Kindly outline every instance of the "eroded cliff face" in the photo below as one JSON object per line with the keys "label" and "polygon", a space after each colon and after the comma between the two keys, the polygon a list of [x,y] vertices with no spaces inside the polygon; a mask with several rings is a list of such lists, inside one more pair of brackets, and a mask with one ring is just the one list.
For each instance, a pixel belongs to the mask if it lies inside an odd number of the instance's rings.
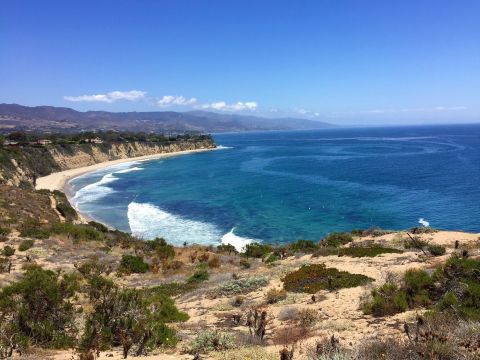
{"label": "eroded cliff face", "polygon": [[139,142],[90,145],[79,147],[76,152],[66,151],[59,147],[51,147],[50,154],[61,170],[65,170],[92,165],[99,163],[113,160],[166,153],[170,153],[190,150],[215,148],[215,143],[208,141],[195,142],[177,142],[165,145],[152,143],[141,143]]}
{"label": "eroded cliff face", "polygon": [[149,155],[201,149],[211,149],[216,147],[213,141],[208,140],[180,141],[168,143],[136,142],[100,144],[62,145],[49,146],[42,148],[21,148],[9,153],[3,152],[11,157],[9,158],[1,159],[0,170],[0,183],[16,186],[27,187],[33,186],[36,178],[55,172],[87,166],[108,161]]}

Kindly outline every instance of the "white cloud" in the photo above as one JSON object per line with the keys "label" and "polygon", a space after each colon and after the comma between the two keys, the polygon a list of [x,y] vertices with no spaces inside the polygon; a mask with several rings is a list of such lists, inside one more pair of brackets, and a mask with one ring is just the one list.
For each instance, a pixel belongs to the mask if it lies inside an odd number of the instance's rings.
{"label": "white cloud", "polygon": [[68,101],[77,102],[99,102],[112,103],[119,100],[136,101],[144,98],[147,92],[136,90],[132,90],[130,91],[114,91],[104,94],[87,95],[73,96],[64,96],[64,100]]}
{"label": "white cloud", "polygon": [[255,102],[240,102],[229,104],[224,101],[219,101],[221,102],[216,102],[208,104],[205,104],[201,105],[201,108],[206,109],[211,109],[219,111],[255,111],[259,105]]}
{"label": "white cloud", "polygon": [[454,106],[448,107],[442,106],[438,106],[434,108],[434,109],[438,111],[454,111],[467,110],[467,107],[463,106]]}
{"label": "white cloud", "polygon": [[197,103],[197,99],[193,97],[189,99],[188,99],[183,96],[178,96],[166,95],[161,98],[161,99],[157,101],[157,105],[161,107],[176,106],[188,106],[193,105]]}

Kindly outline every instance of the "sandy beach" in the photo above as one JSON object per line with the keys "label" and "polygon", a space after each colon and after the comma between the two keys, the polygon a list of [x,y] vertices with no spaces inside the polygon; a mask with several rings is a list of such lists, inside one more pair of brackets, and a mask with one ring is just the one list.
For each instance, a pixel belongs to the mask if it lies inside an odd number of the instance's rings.
{"label": "sandy beach", "polygon": [[76,177],[86,173],[99,170],[111,166],[124,163],[157,159],[188,154],[213,150],[216,150],[217,148],[211,149],[202,149],[190,150],[168,153],[163,153],[130,158],[121,159],[104,162],[84,167],[76,168],[54,173],[44,177],[38,178],[36,184],[36,190],[45,189],[52,191],[57,190],[63,191],[65,192],[68,181]]}

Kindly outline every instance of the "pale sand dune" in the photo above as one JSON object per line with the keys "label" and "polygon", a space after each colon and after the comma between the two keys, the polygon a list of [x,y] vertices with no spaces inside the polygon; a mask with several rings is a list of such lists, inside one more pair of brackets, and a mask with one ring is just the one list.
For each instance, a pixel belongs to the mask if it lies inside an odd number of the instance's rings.
{"label": "pale sand dune", "polygon": [[181,151],[172,153],[165,153],[129,158],[115,160],[96,164],[89,166],[72,169],[51,174],[37,179],[36,190],[45,189],[52,191],[57,190],[64,191],[66,185],[69,180],[80,175],[118,164],[139,161],[150,160],[175,156],[200,152],[215,150],[216,149],[201,149]]}

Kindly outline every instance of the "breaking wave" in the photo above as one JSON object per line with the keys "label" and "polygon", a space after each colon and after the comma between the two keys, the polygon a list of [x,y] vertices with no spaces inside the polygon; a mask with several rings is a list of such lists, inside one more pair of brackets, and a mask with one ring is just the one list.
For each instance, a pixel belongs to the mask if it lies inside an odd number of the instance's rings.
{"label": "breaking wave", "polygon": [[139,164],[135,162],[126,163],[113,166],[108,169],[110,172],[102,177],[99,181],[85,186],[77,191],[72,199],[76,207],[80,204],[90,203],[91,202],[102,198],[110,194],[116,192],[110,187],[106,185],[120,179],[113,175],[118,174],[122,174],[137,171],[143,170],[144,169],[136,166],[132,167],[132,165]]}
{"label": "breaking wave", "polygon": [[234,229],[227,233],[222,235],[222,231],[214,224],[188,219],[182,216],[169,213],[152,204],[132,202],[128,206],[128,211],[127,213],[130,229],[133,235],[145,239],[152,239],[156,237],[163,237],[170,243],[177,245],[181,245],[185,242],[189,244],[211,245],[230,244],[234,246],[237,251],[242,252],[247,244],[257,241],[257,240],[241,237],[234,234]]}
{"label": "breaking wave", "polygon": [[222,236],[221,240],[222,244],[228,244],[233,245],[238,252],[242,252],[245,250],[245,246],[249,244],[254,242],[258,242],[258,240],[251,239],[238,236],[234,234],[234,228],[232,228],[232,230],[226,234]]}
{"label": "breaking wave", "polygon": [[128,206],[127,217],[132,234],[138,237],[146,239],[152,239],[156,237],[163,237],[173,244],[180,245],[186,242],[190,244],[194,243],[204,245],[219,243],[221,236],[221,231],[213,224],[188,219],[181,216],[172,214],[162,210],[156,206],[148,203],[143,203],[131,202]]}

